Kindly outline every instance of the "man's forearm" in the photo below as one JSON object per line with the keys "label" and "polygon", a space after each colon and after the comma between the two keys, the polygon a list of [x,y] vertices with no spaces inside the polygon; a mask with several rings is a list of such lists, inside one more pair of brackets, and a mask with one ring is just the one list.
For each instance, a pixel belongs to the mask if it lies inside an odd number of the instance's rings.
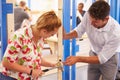
{"label": "man's forearm", "polygon": [[78,36],[76,31],[72,31],[72,32],[64,34],[63,38],[66,39],[68,39],[77,38]]}
{"label": "man's forearm", "polygon": [[96,56],[85,57],[81,56],[77,56],[77,61],[80,62],[88,63],[95,64],[99,64],[100,63],[98,57]]}

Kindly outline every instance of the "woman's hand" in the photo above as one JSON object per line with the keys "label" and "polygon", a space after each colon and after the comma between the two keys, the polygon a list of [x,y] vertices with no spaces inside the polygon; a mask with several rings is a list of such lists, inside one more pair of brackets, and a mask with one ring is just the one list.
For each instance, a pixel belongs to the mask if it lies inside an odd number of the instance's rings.
{"label": "woman's hand", "polygon": [[38,69],[33,69],[32,74],[33,79],[35,79],[43,75],[44,73],[45,72],[41,72],[43,71]]}

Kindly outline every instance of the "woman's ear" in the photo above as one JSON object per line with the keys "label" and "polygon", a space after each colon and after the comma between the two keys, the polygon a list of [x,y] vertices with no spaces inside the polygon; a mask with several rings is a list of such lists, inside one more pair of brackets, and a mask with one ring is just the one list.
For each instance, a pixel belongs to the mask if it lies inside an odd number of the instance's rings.
{"label": "woman's ear", "polygon": [[45,29],[40,30],[44,33],[47,33],[47,30]]}

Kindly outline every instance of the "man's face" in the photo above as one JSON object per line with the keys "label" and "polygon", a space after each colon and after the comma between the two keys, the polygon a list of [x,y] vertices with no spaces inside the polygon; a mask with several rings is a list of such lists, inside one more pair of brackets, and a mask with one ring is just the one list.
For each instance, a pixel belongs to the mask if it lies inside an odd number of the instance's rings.
{"label": "man's face", "polygon": [[92,18],[90,15],[91,26],[92,24],[94,27],[100,29],[98,28],[103,28],[106,24],[108,20],[107,16],[104,20]]}
{"label": "man's face", "polygon": [[78,6],[78,10],[81,11],[82,11],[83,7],[84,6],[79,4]]}

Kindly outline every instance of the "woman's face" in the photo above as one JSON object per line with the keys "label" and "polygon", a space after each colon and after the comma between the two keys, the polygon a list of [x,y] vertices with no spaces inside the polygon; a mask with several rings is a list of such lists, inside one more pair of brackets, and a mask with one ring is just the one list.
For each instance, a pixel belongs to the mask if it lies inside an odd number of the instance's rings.
{"label": "woman's face", "polygon": [[52,36],[57,33],[58,29],[56,28],[52,31],[48,32],[47,30],[43,29],[42,34],[43,39],[44,38],[47,38]]}

